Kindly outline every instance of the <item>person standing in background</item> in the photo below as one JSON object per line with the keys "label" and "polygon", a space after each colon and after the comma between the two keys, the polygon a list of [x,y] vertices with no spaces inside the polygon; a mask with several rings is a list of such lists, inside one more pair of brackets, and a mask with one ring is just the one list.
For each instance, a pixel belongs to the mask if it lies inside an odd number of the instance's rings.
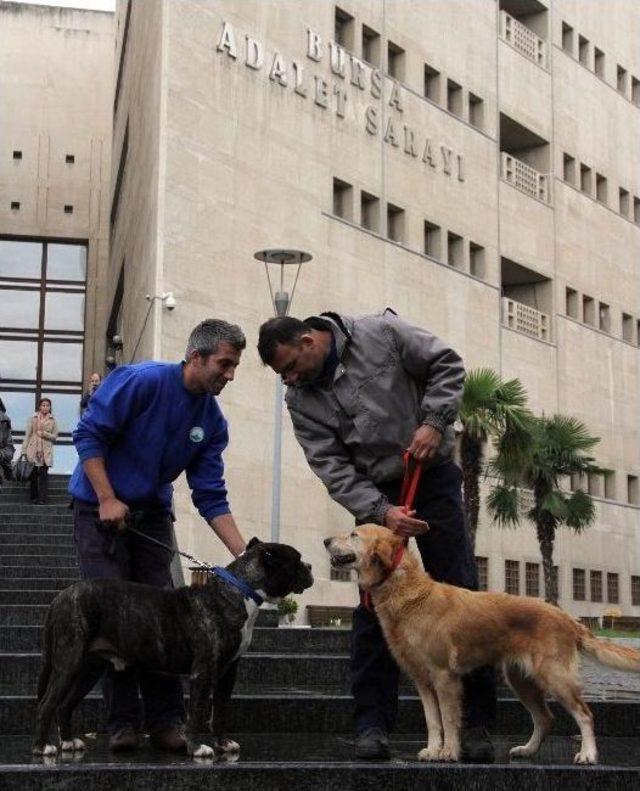
{"label": "person standing in background", "polygon": [[96,372],[91,374],[88,391],[83,394],[80,405],[80,414],[82,415],[88,406],[91,398],[101,383],[102,379],[100,374]]}
{"label": "person standing in background", "polygon": [[48,479],[48,472],[53,463],[53,446],[58,434],[58,427],[52,412],[52,401],[47,398],[41,398],[38,404],[38,410],[28,422],[22,446],[22,452],[34,466],[31,476],[31,502],[35,504],[45,504],[47,499]]}
{"label": "person standing in background", "polygon": [[12,437],[12,428],[10,419],[6,413],[4,402],[0,398],[0,487],[5,479],[12,477],[11,465],[14,454],[14,447]]}

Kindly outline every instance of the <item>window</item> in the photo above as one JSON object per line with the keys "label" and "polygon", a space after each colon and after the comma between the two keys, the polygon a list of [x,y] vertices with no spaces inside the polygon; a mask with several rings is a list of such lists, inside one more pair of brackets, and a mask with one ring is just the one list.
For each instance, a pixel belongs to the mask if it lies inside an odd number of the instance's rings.
{"label": "window", "polygon": [[592,173],[591,168],[581,162],[580,169],[580,189],[587,194],[592,195]]}
{"label": "window", "polygon": [[633,343],[634,322],[632,316],[623,312],[622,315],[622,336],[624,340],[630,343]]}
{"label": "window", "polygon": [[619,211],[623,216],[628,217],[630,204],[629,197],[629,192],[620,186],[619,191]]}
{"label": "window", "polygon": [[610,603],[615,604],[619,603],[619,577],[618,573],[607,573],[607,602]]}
{"label": "window", "polygon": [[627,502],[630,504],[636,505],[640,504],[640,494],[638,480],[638,476],[634,475],[627,475]]}
{"label": "window", "polygon": [[596,47],[594,47],[594,67],[596,75],[603,79],[604,79],[605,75],[605,53]]}
{"label": "window", "polygon": [[633,219],[636,224],[640,225],[640,198],[634,195],[633,202]]}
{"label": "window", "polygon": [[351,185],[337,178],[333,178],[333,213],[337,216],[351,221],[353,218],[353,190]]}
{"label": "window", "polygon": [[476,277],[484,279],[485,275],[485,248],[471,241],[470,240],[469,247],[470,273]]}
{"label": "window", "polygon": [[73,205],[66,204],[68,205],[64,205],[64,213],[67,214],[72,214],[74,210],[74,209]]}
{"label": "window", "polygon": [[22,204],[18,201],[11,201],[10,207],[11,206],[11,211],[19,211]]}
{"label": "window", "polygon": [[610,306],[605,303],[600,302],[599,307],[599,329],[605,332],[610,332]]}
{"label": "window", "polygon": [[363,191],[361,193],[361,224],[365,229],[377,232],[379,231],[379,199],[373,195]]}
{"label": "window", "polygon": [[620,93],[626,97],[627,94],[628,78],[627,70],[619,65],[617,67],[617,89]]}
{"label": "window", "polygon": [[427,64],[424,65],[424,95],[428,98],[437,103],[440,104],[441,100],[441,73]]}
{"label": "window", "polygon": [[576,172],[576,167],[575,158],[564,152],[563,157],[563,177],[564,181],[574,186],[575,186]]}
{"label": "window", "polygon": [[559,599],[561,595],[559,568],[558,566],[553,566],[551,576],[551,580],[553,585],[554,585],[558,595]]}
{"label": "window", "polygon": [[38,398],[44,396],[51,397],[60,430],[54,461],[54,472],[69,473],[77,460],[71,442],[71,433],[77,422],[79,402],[82,394],[82,375],[84,332],[86,263],[86,246],[71,243],[1,239],[0,244],[0,355],[2,370],[2,396],[13,420],[17,442],[21,440],[28,416],[32,414]]}
{"label": "window", "polygon": [[459,116],[462,116],[462,86],[449,78],[447,81],[447,109],[452,113]]}
{"label": "window", "polygon": [[390,76],[399,81],[404,80],[405,76],[405,50],[388,40],[387,63],[387,71]]}
{"label": "window", "polygon": [[592,602],[602,602],[603,591],[602,580],[602,571],[591,570],[590,573],[590,598]]}
{"label": "window", "polygon": [[636,343],[639,347],[640,345],[640,320],[636,321],[636,331],[637,329],[636,336]]}
{"label": "window", "polygon": [[579,319],[579,303],[578,292],[570,287],[566,287],[566,304],[565,311],[567,316],[575,319]]}
{"label": "window", "polygon": [[605,499],[610,500],[616,500],[616,487],[615,472],[609,471],[604,473],[604,495]]}
{"label": "window", "polygon": [[599,202],[606,204],[607,202],[607,194],[608,190],[607,185],[607,179],[602,175],[596,172],[596,197]]}
{"label": "window", "polygon": [[534,597],[540,597],[540,567],[538,563],[531,563],[527,562],[525,565],[525,592],[527,596]]}
{"label": "window", "polygon": [[65,158],[65,162],[68,164],[74,164],[75,160],[75,156],[72,154],[67,154]]}
{"label": "window", "polygon": [[483,591],[488,591],[488,557],[475,557],[478,573],[478,590]]}
{"label": "window", "polygon": [[339,581],[350,582],[353,577],[351,569],[346,569],[334,568],[332,565],[330,568],[330,580],[335,581]]}
{"label": "window", "polygon": [[573,599],[576,601],[585,601],[585,569],[573,568]]}
{"label": "window", "polygon": [[636,575],[631,575],[631,602],[632,606],[640,606],[640,576]]}
{"label": "window", "polygon": [[579,62],[588,67],[589,67],[590,47],[589,40],[579,34],[578,38]]}
{"label": "window", "polygon": [[640,80],[632,75],[631,79],[632,95],[632,100],[635,105],[640,106]]}
{"label": "window", "polygon": [[449,231],[447,235],[447,263],[451,266],[458,268],[463,267],[464,261],[463,238],[457,234],[451,231]]}
{"label": "window", "polygon": [[441,256],[441,227],[426,220],[424,221],[424,250],[427,255],[431,257],[439,260]]}
{"label": "window", "polygon": [[404,233],[405,213],[403,209],[388,202],[387,207],[387,234],[388,238],[394,241],[402,243],[404,240]]}
{"label": "window", "polygon": [[505,592],[515,595],[519,595],[520,591],[519,576],[519,561],[505,560]]}
{"label": "window", "polygon": [[484,105],[483,100],[469,91],[468,97],[469,107],[469,123],[477,128],[482,129],[484,125]]}
{"label": "window", "polygon": [[562,49],[573,57],[574,47],[574,32],[573,28],[569,25],[563,21],[562,26]]}
{"label": "window", "polygon": [[583,322],[592,326],[595,326],[595,300],[587,295],[583,295],[582,301],[583,303]]}
{"label": "window", "polygon": [[380,35],[375,31],[363,24],[362,29],[362,56],[365,61],[374,66],[380,66]]}
{"label": "window", "polygon": [[587,478],[587,488],[588,492],[591,496],[598,497],[602,497],[603,487],[603,481],[601,473],[597,473],[589,472]]}
{"label": "window", "polygon": [[335,7],[335,41],[345,49],[353,51],[355,47],[355,22],[354,17],[339,7]]}
{"label": "window", "polygon": [[22,158],[22,151],[20,150],[14,150],[13,153],[13,159],[16,160],[21,160]]}

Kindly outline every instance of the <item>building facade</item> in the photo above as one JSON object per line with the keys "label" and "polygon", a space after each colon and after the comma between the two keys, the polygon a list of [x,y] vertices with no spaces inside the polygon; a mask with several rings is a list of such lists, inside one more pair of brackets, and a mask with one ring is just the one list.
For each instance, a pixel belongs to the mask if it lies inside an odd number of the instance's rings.
{"label": "building facade", "polygon": [[38,398],[50,396],[61,434],[55,448],[53,472],[67,471],[76,460],[70,434],[77,420],[83,385],[94,364],[104,366],[106,302],[97,296],[104,291],[108,257],[108,216],[110,171],[113,28],[114,14],[3,2],[0,8],[0,390],[19,442]]}
{"label": "building facade", "polygon": [[[486,366],[523,381],[535,412],[575,414],[600,438],[596,460],[611,472],[571,484],[587,487],[596,499],[598,520],[583,537],[561,531],[555,550],[561,605],[576,615],[601,615],[611,608],[640,616],[640,459],[638,442],[640,309],[640,7],[630,0],[583,2],[576,0],[342,0],[338,3],[295,0],[121,0],[116,13],[113,77],[113,150],[106,234],[111,249],[99,288],[95,343],[85,356],[85,366],[100,365],[106,353],[120,363],[149,358],[180,360],[190,328],[205,317],[216,316],[241,324],[250,341],[235,379],[220,398],[232,436],[225,458],[230,501],[244,535],[268,538],[271,505],[274,377],[255,352],[258,326],[273,313],[267,281],[253,253],[266,248],[298,248],[314,255],[301,271],[291,313],[300,317],[328,309],[357,315],[393,306],[404,318],[433,330],[462,354],[468,369]],[[297,546],[313,564],[317,581],[302,603],[351,604],[357,599],[354,585],[333,579],[321,539],[352,524],[349,515],[333,503],[308,468],[285,413],[283,420],[281,539]],[[476,549],[484,582],[489,588],[535,595],[543,589],[539,551],[532,525],[501,531],[483,513]],[[225,561],[225,552],[197,514],[183,481],[176,490],[177,531],[180,547],[207,561]],[[123,341],[103,350],[98,341],[116,335]],[[175,295],[175,310],[166,310],[166,293]]]}

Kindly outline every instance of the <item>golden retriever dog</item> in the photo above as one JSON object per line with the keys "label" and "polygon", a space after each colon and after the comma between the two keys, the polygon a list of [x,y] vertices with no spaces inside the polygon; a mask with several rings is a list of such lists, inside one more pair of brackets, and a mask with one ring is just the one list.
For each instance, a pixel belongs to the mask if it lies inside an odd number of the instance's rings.
{"label": "golden retriever dog", "polygon": [[462,700],[462,676],[483,665],[501,666],[507,681],[533,718],[533,731],[527,743],[510,750],[511,757],[534,756],[551,727],[553,716],[545,701],[545,693],[555,698],[573,716],[581,732],[581,747],[573,762],[588,765],[598,762],[592,714],[583,699],[577,674],[579,654],[587,654],[601,663],[622,670],[640,672],[640,651],[597,639],[585,627],[559,609],[540,600],[501,593],[475,592],[434,581],[422,568],[417,558],[404,548],[404,540],[386,528],[371,524],[358,527],[350,534],[326,539],[325,544],[334,566],[357,571],[359,584],[370,596],[388,644],[399,666],[411,677],[416,686],[423,705],[427,729],[427,746],[417,754],[420,761],[459,761]]}

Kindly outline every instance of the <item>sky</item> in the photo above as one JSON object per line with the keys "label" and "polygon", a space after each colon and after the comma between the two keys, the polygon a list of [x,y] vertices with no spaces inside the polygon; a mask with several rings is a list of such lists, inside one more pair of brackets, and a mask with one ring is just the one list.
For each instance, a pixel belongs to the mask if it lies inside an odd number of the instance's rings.
{"label": "sky", "polygon": [[[17,0],[20,2],[24,2],[28,4],[45,5],[100,10],[115,11],[116,0]],[[0,2],[5,2],[5,0],[0,0]]]}

